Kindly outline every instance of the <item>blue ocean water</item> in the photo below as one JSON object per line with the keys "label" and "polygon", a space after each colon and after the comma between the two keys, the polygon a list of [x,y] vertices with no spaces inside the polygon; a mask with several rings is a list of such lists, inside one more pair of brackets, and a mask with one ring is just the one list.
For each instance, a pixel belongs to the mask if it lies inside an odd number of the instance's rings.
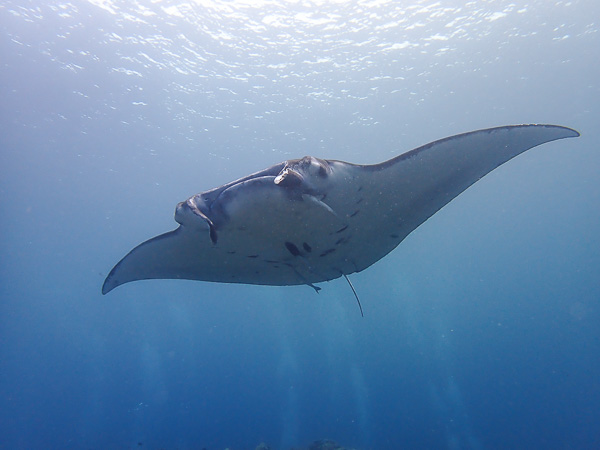
{"label": "blue ocean water", "polygon": [[[248,0],[244,1],[5,1],[0,6],[0,448],[173,449],[255,449],[262,441],[273,449],[308,448],[313,441],[330,438],[348,449],[431,449],[600,448],[600,439],[600,63],[600,4],[594,0],[437,2]],[[411,234],[395,251],[367,270],[351,276],[366,312],[363,319],[344,279],[323,283],[319,296],[307,286],[270,287],[167,280],[130,283],[102,297],[100,287],[110,268],[137,243],[176,227],[172,214],[178,201],[284,160],[309,155],[364,164],[379,162],[436,139],[471,130],[516,123],[554,123],[579,129],[583,136],[535,148],[486,176]]]}

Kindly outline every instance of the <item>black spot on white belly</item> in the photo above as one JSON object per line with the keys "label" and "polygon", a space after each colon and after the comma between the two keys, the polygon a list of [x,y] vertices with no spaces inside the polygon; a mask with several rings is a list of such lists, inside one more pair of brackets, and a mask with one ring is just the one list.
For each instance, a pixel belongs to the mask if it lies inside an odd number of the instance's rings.
{"label": "black spot on white belly", "polygon": [[304,250],[311,253],[312,249],[309,244],[308,245],[305,241],[303,244],[303,246]]}
{"label": "black spot on white belly", "polygon": [[323,257],[337,250],[335,248],[331,248],[327,250],[326,250],[319,255],[321,257]]}
{"label": "black spot on white belly", "polygon": [[348,228],[348,225],[345,226],[335,232],[336,234],[340,233],[344,231]]}
{"label": "black spot on white belly", "polygon": [[361,210],[356,210],[356,211],[352,213],[349,217],[353,217],[357,215],[360,211]]}
{"label": "black spot on white belly", "polygon": [[290,253],[294,256],[296,256],[300,255],[300,252],[297,246],[294,244],[288,241],[286,241],[285,244],[285,246]]}

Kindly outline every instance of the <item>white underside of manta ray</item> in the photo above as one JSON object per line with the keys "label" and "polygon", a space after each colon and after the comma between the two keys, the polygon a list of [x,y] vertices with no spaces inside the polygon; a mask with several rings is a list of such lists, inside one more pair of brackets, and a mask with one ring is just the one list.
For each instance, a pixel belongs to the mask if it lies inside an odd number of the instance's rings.
{"label": "white underside of manta ray", "polygon": [[182,279],[281,286],[307,284],[318,290],[314,284],[362,271],[384,257],[397,246],[415,229],[462,192],[489,172],[532,147],[558,139],[580,136],[576,130],[554,125],[517,125],[475,131],[439,140],[375,165],[357,165],[341,161],[320,159],[312,157],[286,161],[217,188],[193,196],[176,206],[175,219],[180,225],[173,231],[152,238],[135,247],[111,270],[102,287],[103,295],[126,282],[150,279]]}

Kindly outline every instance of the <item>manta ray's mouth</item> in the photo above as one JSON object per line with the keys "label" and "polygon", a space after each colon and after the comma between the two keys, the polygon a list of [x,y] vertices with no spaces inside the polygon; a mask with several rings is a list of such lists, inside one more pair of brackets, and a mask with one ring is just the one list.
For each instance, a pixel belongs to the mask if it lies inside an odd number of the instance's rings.
{"label": "manta ray's mouth", "polygon": [[179,203],[176,208],[175,219],[179,224],[192,227],[199,227],[204,230],[208,227],[210,239],[214,245],[217,241],[217,235],[216,228],[212,220],[200,209],[194,200],[199,196],[194,196],[183,202]]}
{"label": "manta ray's mouth", "polygon": [[187,200],[186,199],[185,206],[186,206],[196,215],[202,217],[206,217],[200,210],[194,201],[194,197],[192,197]]}
{"label": "manta ray's mouth", "polygon": [[185,201],[177,204],[175,215],[175,219],[179,224],[184,225],[189,225],[193,222],[197,222],[197,219],[200,218],[204,221],[208,223],[209,226],[213,226],[213,222],[209,219],[207,215],[202,212],[194,201],[194,196]]}
{"label": "manta ray's mouth", "polygon": [[175,212],[175,218],[176,222],[182,225],[185,225],[187,221],[187,217],[192,213],[193,213],[187,201],[183,202],[181,202],[177,204]]}

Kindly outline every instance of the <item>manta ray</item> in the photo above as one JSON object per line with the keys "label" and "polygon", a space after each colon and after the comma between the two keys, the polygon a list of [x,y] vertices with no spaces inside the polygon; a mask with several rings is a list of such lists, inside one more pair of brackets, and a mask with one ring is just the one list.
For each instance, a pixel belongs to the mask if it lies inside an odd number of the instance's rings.
{"label": "manta ray", "polygon": [[126,282],[151,279],[179,279],[281,286],[306,284],[318,291],[316,284],[345,276],[362,271],[381,259],[395,248],[416,228],[474,183],[493,170],[526,150],[550,141],[579,136],[576,130],[556,125],[512,125],[475,131],[448,137],[409,151],[379,164],[361,165],[309,156],[286,161],[210,190],[195,195],[177,205],[174,216],[179,228],[141,243],[120,260],[109,273],[102,287],[103,295]]}

